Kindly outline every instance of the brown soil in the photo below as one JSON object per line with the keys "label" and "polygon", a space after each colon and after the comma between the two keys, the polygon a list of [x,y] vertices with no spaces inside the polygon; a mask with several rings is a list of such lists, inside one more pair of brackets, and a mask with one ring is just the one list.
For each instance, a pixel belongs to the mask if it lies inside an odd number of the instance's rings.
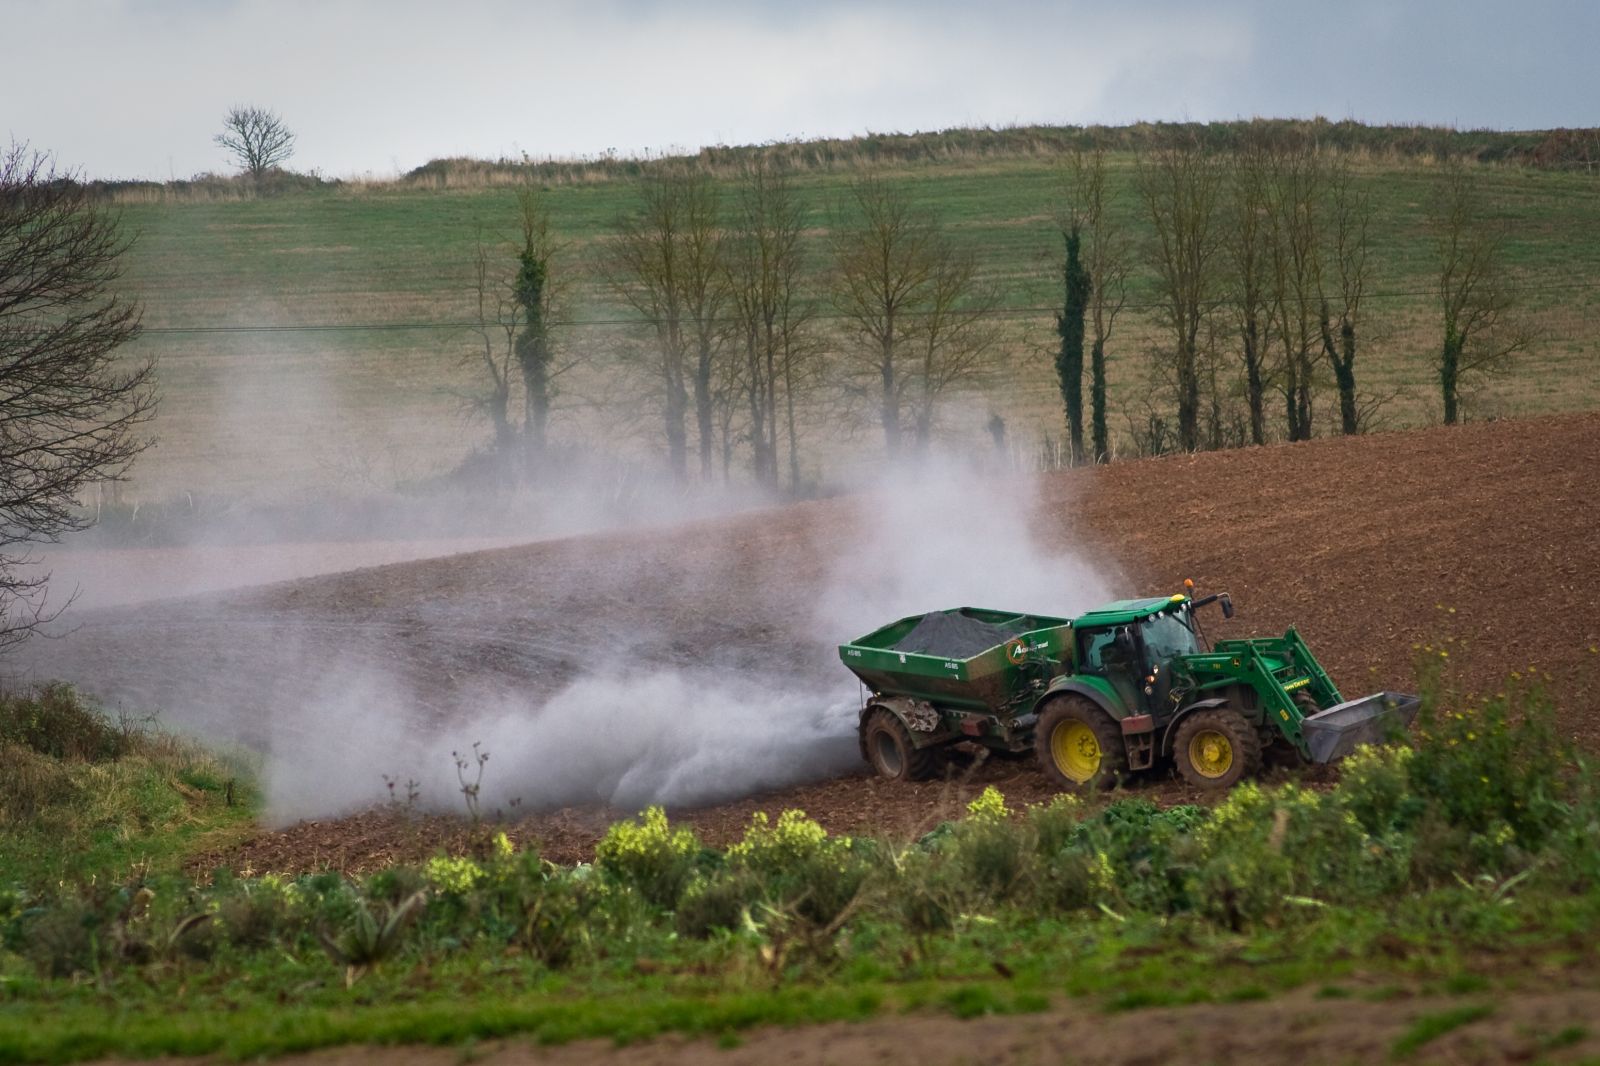
{"label": "brown soil", "polygon": [[[1600,414],[1385,434],[1127,463],[1045,477],[1036,533],[1046,546],[1110,560],[1129,595],[1177,588],[1184,577],[1234,594],[1238,618],[1211,626],[1212,637],[1299,629],[1347,694],[1410,686],[1419,644],[1450,647],[1458,683],[1470,691],[1494,692],[1509,672],[1535,669],[1559,698],[1563,731],[1587,750],[1600,751],[1600,584],[1591,571],[1600,534]],[[526,693],[549,692],[584,670],[692,663],[774,676],[774,662],[786,663],[798,680],[841,668],[803,625],[833,552],[866,510],[854,499],[834,499],[673,529],[593,536],[365,570],[103,615],[64,658],[39,670],[113,686],[131,706],[173,706],[168,680],[198,662],[219,665],[210,706],[238,711],[290,697],[265,679],[363,655],[388,665],[419,693],[415,715],[445,715],[473,700],[488,678]],[[996,782],[1017,802],[1045,798],[1049,790],[1028,765],[992,760],[958,782],[895,787],[858,775],[679,814],[715,844],[737,834],[753,811],[801,807],[836,831],[916,832],[984,783]],[[375,813],[263,834],[232,854],[208,857],[255,869],[366,868],[458,839],[465,830],[448,819],[401,819]],[[611,810],[537,814],[511,830],[561,860],[587,858]],[[272,657],[277,627],[296,635],[298,659],[278,670]],[[1147,788],[1162,802],[1191,798],[1179,785],[1159,782]],[[260,657],[238,665],[238,632],[247,630]],[[612,665],[589,649],[626,648]]]}
{"label": "brown soil", "polygon": [[[579,1066],[596,1062],[658,1066],[706,1062],[729,1066],[904,1063],[925,1066],[961,1063],[1035,1064],[1070,1062],[1086,1064],[1231,1063],[1350,1063],[1391,1061],[1394,1046],[1422,1016],[1478,1005],[1474,1000],[1407,999],[1378,1002],[1318,998],[1306,990],[1259,1002],[1151,1009],[1107,1015],[1075,1002],[1035,1015],[958,1020],[941,1016],[909,1015],[795,1028],[766,1028],[742,1034],[739,1045],[727,1049],[705,1039],[667,1038],[620,1048],[606,1041],[586,1041],[549,1048],[509,1040],[472,1048],[469,1061],[489,1066]],[[1600,1051],[1600,1034],[1593,1021],[1600,1013],[1600,994],[1588,988],[1515,993],[1496,997],[1489,1015],[1437,1036],[1402,1061],[1419,1063],[1590,1062]],[[277,1059],[285,1066],[451,1066],[464,1060],[462,1049],[417,1047],[347,1047]]]}

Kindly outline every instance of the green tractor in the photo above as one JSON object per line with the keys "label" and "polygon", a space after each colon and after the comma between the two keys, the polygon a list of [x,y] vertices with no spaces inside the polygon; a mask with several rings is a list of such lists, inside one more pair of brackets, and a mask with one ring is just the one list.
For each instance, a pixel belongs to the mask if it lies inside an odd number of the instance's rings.
{"label": "green tractor", "polygon": [[1221,790],[1258,771],[1269,754],[1311,763],[1332,762],[1364,743],[1378,742],[1409,725],[1420,703],[1415,696],[1386,692],[1346,702],[1293,627],[1283,637],[1224,640],[1208,647],[1196,612],[1213,603],[1232,618],[1232,599],[1224,592],[1196,599],[1188,592],[1165,597],[1116,601],[1072,619],[964,607],[901,619],[839,649],[842,660],[871,692],[864,701],[859,733],[863,757],[884,777],[910,780],[934,775],[950,748],[975,745],[1009,756],[1035,751],[1045,774],[1062,787],[1082,790],[1116,783],[1131,773],[1173,762],[1183,779],[1198,787]]}

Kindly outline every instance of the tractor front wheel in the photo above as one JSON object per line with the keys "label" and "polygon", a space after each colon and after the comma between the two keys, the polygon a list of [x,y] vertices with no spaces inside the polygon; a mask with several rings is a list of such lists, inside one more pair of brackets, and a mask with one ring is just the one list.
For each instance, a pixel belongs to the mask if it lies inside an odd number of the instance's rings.
{"label": "tractor front wheel", "polygon": [[1210,790],[1225,789],[1258,772],[1262,763],[1262,748],[1259,735],[1247,720],[1235,710],[1222,708],[1192,713],[1180,723],[1174,741],[1174,753],[1179,772],[1191,785]]}
{"label": "tractor front wheel", "polygon": [[1125,745],[1117,724],[1103,711],[1087,699],[1073,696],[1052,700],[1039,715],[1035,738],[1037,757],[1047,778],[1060,788],[1081,792],[1112,787],[1126,776],[1128,769]]}
{"label": "tractor front wheel", "polygon": [[934,750],[916,748],[906,727],[896,715],[880,707],[871,711],[863,721],[860,735],[863,754],[879,776],[889,780],[904,781],[921,780],[933,776],[937,769],[939,756]]}

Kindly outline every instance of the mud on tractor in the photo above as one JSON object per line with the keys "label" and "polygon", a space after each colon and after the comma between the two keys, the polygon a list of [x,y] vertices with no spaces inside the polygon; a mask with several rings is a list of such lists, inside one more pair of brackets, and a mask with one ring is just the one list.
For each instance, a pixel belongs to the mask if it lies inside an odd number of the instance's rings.
{"label": "mud on tractor", "polygon": [[1420,701],[1414,696],[1389,691],[1346,702],[1293,627],[1281,637],[1221,640],[1209,647],[1196,615],[1212,603],[1231,619],[1233,604],[1225,592],[1194,598],[1191,591],[1166,597],[1115,601],[1072,619],[964,607],[904,618],[839,648],[841,659],[870,692],[860,715],[862,756],[885,778],[912,780],[934,775],[950,749],[965,744],[1017,756],[1034,750],[1046,775],[1064,788],[1085,789],[1115,783],[1130,773],[1172,762],[1187,781],[1202,788],[1221,789],[1257,772],[1270,753],[1315,763],[1330,762],[1409,726]]}

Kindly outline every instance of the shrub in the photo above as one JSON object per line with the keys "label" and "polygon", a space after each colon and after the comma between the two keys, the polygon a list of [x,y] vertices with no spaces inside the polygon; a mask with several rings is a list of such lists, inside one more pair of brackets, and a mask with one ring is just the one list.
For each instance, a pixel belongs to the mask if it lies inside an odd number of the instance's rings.
{"label": "shrub", "polygon": [[1398,746],[1367,746],[1361,747],[1340,764],[1340,779],[1335,794],[1340,804],[1355,817],[1364,830],[1370,834],[1379,835],[1412,827],[1425,807],[1409,785],[1409,769],[1414,753],[1410,748]]}
{"label": "shrub", "polygon": [[697,877],[689,886],[680,901],[675,916],[675,928],[685,936],[704,938],[719,930],[734,930],[743,923],[750,909],[762,900],[765,894],[765,887],[760,877],[750,870],[735,868]]}
{"label": "shrub", "polygon": [[329,958],[346,969],[346,985],[351,985],[362,974],[398,954],[404,945],[406,929],[426,905],[426,892],[418,892],[397,905],[356,900],[343,926],[332,930],[319,927],[318,938]]}
{"label": "shrub", "polygon": [[431,886],[431,881],[426,872],[407,866],[395,866],[375,873],[365,881],[364,888],[367,896],[374,900],[396,904],[418,891]]}
{"label": "shrub", "polygon": [[1600,883],[1600,790],[1596,786],[1594,771],[1586,761],[1580,758],[1577,762],[1576,783],[1568,817],[1547,846],[1557,857],[1546,876],[1565,886],[1569,891],[1592,892]]}
{"label": "shrub", "polygon": [[756,812],[741,841],[728,849],[727,860],[765,876],[780,875],[800,864],[821,856],[849,849],[849,838],[830,838],[826,830],[802,811],[790,809],[781,813],[777,825],[773,827],[765,812]]}
{"label": "shrub", "polygon": [[78,793],[78,787],[72,772],[58,760],[38,753],[30,748],[0,741],[0,825],[29,826],[48,810],[70,805]]}
{"label": "shrub", "polygon": [[217,902],[216,919],[223,939],[234,946],[246,950],[266,948],[276,943],[293,925],[296,894],[294,886],[280,878],[270,875],[254,882],[242,885],[235,891],[225,895]]}
{"label": "shrub", "polygon": [[677,904],[692,874],[701,847],[692,829],[670,829],[664,810],[652,805],[635,820],[613,824],[596,848],[596,861],[600,869],[619,882],[633,887],[652,904],[669,910]]}
{"label": "shrub", "polygon": [[940,848],[954,868],[954,875],[972,895],[972,902],[1003,903],[1022,891],[1036,874],[1034,838],[1027,823],[1013,823],[1002,793],[988,785],[981,795],[968,804],[966,818],[954,826]]}
{"label": "shrub", "polygon": [[1067,846],[1083,859],[1065,866],[1076,878],[1089,878],[1078,890],[1091,893],[1087,902],[1114,899],[1120,904],[1155,913],[1170,913],[1187,909],[1186,875],[1193,864],[1195,830],[1209,819],[1210,811],[1189,804],[1163,810],[1146,799],[1124,799],[1111,804],[1094,816],[1083,820],[1074,830]]}
{"label": "shrub", "polygon": [[554,969],[568,964],[586,937],[586,930],[604,894],[584,875],[588,868],[564,869],[542,860],[536,848],[517,851],[503,832],[493,837],[489,857],[480,864],[461,859],[435,860],[429,864],[439,896],[429,910],[430,919],[452,939],[465,941],[480,936],[521,948]]}
{"label": "shrub", "polygon": [[436,856],[427,862],[424,872],[428,885],[444,896],[466,897],[486,877],[485,869],[471,858],[460,856]]}
{"label": "shrub", "polygon": [[[783,811],[774,827],[763,812],[755,813],[743,839],[726,852],[730,869],[750,873],[760,886],[762,897],[771,902],[792,907],[801,918],[817,926],[830,926],[858,895],[868,871],[867,850],[848,837],[833,837],[800,810]],[[716,890],[730,897],[738,893],[737,878],[731,878],[729,885]]]}
{"label": "shrub", "polygon": [[45,756],[89,762],[103,762],[119,758],[131,750],[134,734],[131,730],[113,725],[87,700],[65,683],[50,683],[28,694],[0,697],[0,743],[21,747]]}
{"label": "shrub", "polygon": [[1515,844],[1523,851],[1536,851],[1567,817],[1570,789],[1565,774],[1574,761],[1570,745],[1561,740],[1554,725],[1554,706],[1538,688],[1518,689],[1522,679],[1514,674],[1507,691],[1463,711],[1442,711],[1437,681],[1424,685],[1424,705],[1419,717],[1417,752],[1407,762],[1407,783],[1419,800],[1436,808],[1447,823],[1486,839]]}
{"label": "shrub", "polygon": [[104,957],[103,931],[99,929],[98,913],[78,900],[63,900],[43,912],[25,927],[22,937],[22,954],[29,959],[44,977],[69,977],[82,972],[93,972]]}
{"label": "shrub", "polygon": [[595,894],[585,894],[583,884],[555,871],[527,884],[527,889],[518,897],[521,907],[519,927],[514,941],[549,967],[562,968],[571,961],[584,938],[586,926],[595,898]]}
{"label": "shrub", "polygon": [[912,935],[921,939],[950,930],[964,909],[969,890],[949,877],[949,864],[942,861],[938,851],[912,848],[899,855],[891,866],[886,887],[891,903],[891,912]]}
{"label": "shrub", "polygon": [[1046,856],[1057,853],[1071,846],[1078,836],[1083,818],[1083,804],[1079,798],[1067,792],[1054,796],[1048,804],[1036,804],[1029,807],[1025,814],[1025,819],[1034,836],[1039,852]]}

